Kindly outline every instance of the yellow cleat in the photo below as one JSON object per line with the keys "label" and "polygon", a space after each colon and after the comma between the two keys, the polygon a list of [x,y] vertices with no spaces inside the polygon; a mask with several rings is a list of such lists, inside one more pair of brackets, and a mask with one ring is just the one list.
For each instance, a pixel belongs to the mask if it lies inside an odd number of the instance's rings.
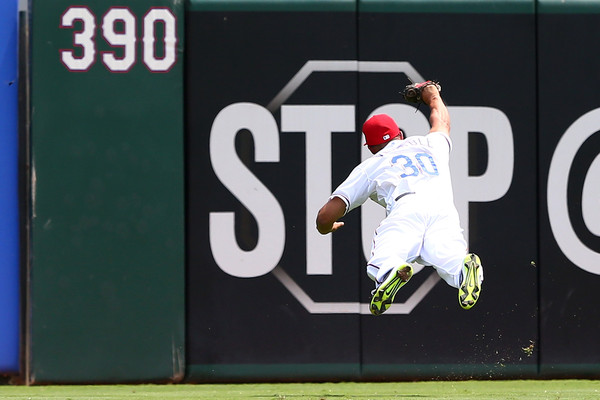
{"label": "yellow cleat", "polygon": [[477,301],[480,295],[483,278],[483,268],[479,258],[475,253],[470,253],[465,257],[461,273],[458,297],[460,306],[464,309],[469,309],[473,307]]}
{"label": "yellow cleat", "polygon": [[381,315],[390,307],[398,290],[408,282],[412,276],[413,272],[412,266],[408,264],[404,264],[391,270],[383,281],[372,293],[372,298],[370,304],[370,310],[373,315]]}

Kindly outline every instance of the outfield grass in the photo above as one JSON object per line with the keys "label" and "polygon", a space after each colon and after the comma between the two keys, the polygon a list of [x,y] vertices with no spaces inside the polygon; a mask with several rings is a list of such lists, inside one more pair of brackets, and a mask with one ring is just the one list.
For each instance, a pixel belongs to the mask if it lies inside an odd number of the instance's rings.
{"label": "outfield grass", "polygon": [[140,385],[92,385],[70,386],[0,386],[0,399],[40,400],[45,399],[82,400],[153,399],[178,400],[219,400],[223,399],[250,400],[268,399],[315,400],[348,400],[435,399],[486,400],[484,399],[524,400],[567,400],[600,399],[600,380],[551,380],[549,381],[474,381],[375,383],[308,383],[256,384],[216,384]]}

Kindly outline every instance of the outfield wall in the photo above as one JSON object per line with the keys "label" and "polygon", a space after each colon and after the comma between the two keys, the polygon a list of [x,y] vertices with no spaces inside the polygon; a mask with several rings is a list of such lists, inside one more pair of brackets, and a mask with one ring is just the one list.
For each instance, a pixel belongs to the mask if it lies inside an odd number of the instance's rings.
{"label": "outfield wall", "polygon": [[31,163],[30,177],[32,197],[30,242],[32,250],[29,272],[27,383],[61,382],[181,381],[185,368],[184,236],[183,87],[184,5],[178,0],[131,0],[125,8],[109,0],[67,1],[33,0],[30,11]]}
{"label": "outfield wall", "polygon": [[[561,376],[598,377],[600,373],[600,344],[596,339],[600,330],[597,307],[600,293],[597,288],[600,283],[600,185],[599,155],[600,151],[600,103],[597,93],[600,82],[600,58],[587,52],[587,43],[596,43],[600,38],[600,2],[574,2],[569,7],[556,1],[543,1],[539,3],[538,26],[538,161],[540,269],[540,375],[550,377]],[[576,76],[594,78],[575,92],[575,102],[560,96],[562,89]]]}
{"label": "outfield wall", "polygon": [[[217,10],[213,2],[196,1],[188,9],[187,83],[188,173],[188,377],[199,381],[247,379],[405,379],[435,377],[536,376],[538,365],[537,346],[529,357],[521,349],[538,340],[537,269],[529,264],[537,259],[537,182],[535,173],[519,173],[536,170],[536,101],[535,16],[533,3],[504,4],[492,13],[468,13],[464,2],[438,2],[431,8],[403,9],[407,2],[330,2],[330,10],[312,9],[322,2],[303,2],[305,9],[281,10],[270,2],[224,4]],[[456,291],[441,281],[431,268],[422,269],[400,293],[392,310],[376,319],[367,312],[371,283],[364,270],[373,231],[385,211],[370,204],[344,218],[346,226],[332,236],[319,236],[314,223],[315,214],[331,192],[366,154],[359,128],[371,113],[387,112],[395,116],[408,136],[428,132],[427,112],[405,104],[397,93],[406,83],[425,79],[441,79],[453,121],[455,197],[473,250],[481,254],[486,266],[486,292],[477,308],[466,313],[457,304]],[[511,55],[518,63],[506,62],[506,43],[512,43]],[[514,101],[514,87],[528,88]],[[218,313],[205,312],[207,304],[218,305]],[[203,194],[206,186],[212,187],[210,198]]]}
{"label": "outfield wall", "polygon": [[[188,10],[187,126],[188,130],[188,377],[194,381],[289,379],[401,379],[447,377],[478,377],[598,376],[596,300],[598,222],[595,157],[599,147],[592,142],[584,155],[576,153],[578,142],[559,150],[553,189],[548,188],[548,171],[559,139],[578,118],[595,108],[596,56],[585,49],[597,33],[597,2],[519,1],[443,1],[434,2],[390,1],[328,2],[291,2],[288,8],[277,2],[230,2],[193,1]],[[383,212],[370,204],[344,218],[346,227],[332,236],[320,237],[314,229],[314,216],[330,192],[365,155],[358,127],[373,112],[393,113],[409,136],[428,131],[425,109],[417,111],[401,102],[397,91],[407,83],[409,79],[440,78],[453,121],[453,172],[456,201],[472,251],[480,253],[486,268],[485,293],[476,308],[466,313],[456,305],[456,293],[427,268],[417,274],[388,313],[377,319],[367,314],[370,284],[363,270],[373,228]],[[565,199],[584,246],[570,232],[562,203],[548,211],[546,191]],[[581,143],[583,134],[593,135],[600,120],[591,113],[572,133]],[[567,100],[561,90],[576,76],[593,80]],[[567,248],[573,245],[573,259],[563,256],[554,236],[565,230]],[[574,183],[561,180],[569,157],[576,157],[578,171],[570,173]],[[548,221],[559,221],[553,233]],[[208,185],[212,196],[203,194]],[[217,307],[219,312],[202,312]]]}
{"label": "outfield wall", "polygon": [[[28,383],[69,382],[182,381],[186,382],[541,377],[598,377],[600,373],[596,311],[600,225],[597,187],[600,119],[595,102],[599,59],[589,47],[599,35],[600,1],[518,0],[507,1],[311,0],[280,1],[134,0],[125,7],[108,0],[81,2],[33,0],[31,10],[31,216],[26,374]],[[404,104],[397,92],[410,80],[440,79],[452,119],[454,196],[471,249],[481,255],[487,274],[482,298],[475,309],[466,312],[458,306],[456,293],[429,268],[421,269],[398,295],[396,305],[377,319],[367,312],[372,285],[363,271],[372,233],[385,212],[369,203],[345,217],[343,230],[323,237],[313,228],[316,212],[331,192],[366,154],[359,129],[372,113],[386,112],[395,117],[408,136],[428,132],[427,111]]]}

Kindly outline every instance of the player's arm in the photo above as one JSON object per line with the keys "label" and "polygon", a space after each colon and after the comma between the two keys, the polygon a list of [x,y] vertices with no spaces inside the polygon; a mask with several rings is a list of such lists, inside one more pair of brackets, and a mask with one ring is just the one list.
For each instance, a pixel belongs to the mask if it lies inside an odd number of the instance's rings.
{"label": "player's arm", "polygon": [[345,224],[342,222],[338,222],[338,219],[345,215],[346,209],[346,203],[339,197],[336,196],[329,199],[325,205],[318,211],[316,222],[317,230],[322,234],[326,234],[335,231]]}
{"label": "player's arm", "polygon": [[431,127],[430,132],[442,132],[448,135],[450,134],[450,117],[447,109],[436,86],[434,85],[428,85],[423,89],[422,94],[423,101],[430,107],[430,121]]}

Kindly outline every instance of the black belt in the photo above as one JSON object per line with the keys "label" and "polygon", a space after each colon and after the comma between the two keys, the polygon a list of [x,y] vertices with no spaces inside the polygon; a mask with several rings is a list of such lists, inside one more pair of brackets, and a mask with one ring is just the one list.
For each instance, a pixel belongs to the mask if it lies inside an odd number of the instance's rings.
{"label": "black belt", "polygon": [[400,195],[395,198],[395,201],[397,201],[403,197],[410,194],[415,194],[415,192],[406,192]]}

